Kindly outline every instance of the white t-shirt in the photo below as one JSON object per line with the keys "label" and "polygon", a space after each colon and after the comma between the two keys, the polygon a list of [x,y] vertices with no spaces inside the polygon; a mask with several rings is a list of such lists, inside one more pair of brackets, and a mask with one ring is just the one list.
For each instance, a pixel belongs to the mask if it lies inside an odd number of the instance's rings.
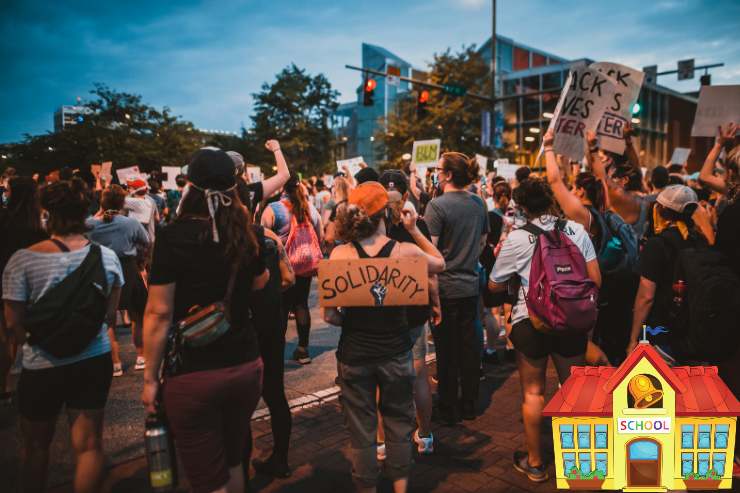
{"label": "white t-shirt", "polygon": [[[512,309],[512,323],[516,323],[529,317],[525,299],[527,294],[531,263],[534,252],[536,236],[522,229],[514,229],[504,241],[490,276],[491,281],[497,283],[504,283],[516,275],[520,276],[521,282],[516,305]],[[596,259],[596,253],[590,238],[582,225],[573,221],[567,220],[564,232],[583,254],[586,262]],[[546,231],[553,231],[557,217],[545,215],[532,221],[532,223]]]}
{"label": "white t-shirt", "polygon": [[134,196],[126,197],[124,208],[128,212],[128,216],[136,220],[144,226],[152,243],[154,240],[154,233],[155,229],[154,218],[157,207],[152,197],[146,196]]}

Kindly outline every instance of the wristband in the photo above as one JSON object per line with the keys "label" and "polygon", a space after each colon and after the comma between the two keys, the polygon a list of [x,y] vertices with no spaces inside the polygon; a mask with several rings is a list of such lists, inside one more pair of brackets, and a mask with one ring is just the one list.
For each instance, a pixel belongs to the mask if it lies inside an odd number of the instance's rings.
{"label": "wristband", "polygon": [[549,145],[551,146],[544,146],[543,148],[544,152],[549,152],[553,151],[553,146]]}

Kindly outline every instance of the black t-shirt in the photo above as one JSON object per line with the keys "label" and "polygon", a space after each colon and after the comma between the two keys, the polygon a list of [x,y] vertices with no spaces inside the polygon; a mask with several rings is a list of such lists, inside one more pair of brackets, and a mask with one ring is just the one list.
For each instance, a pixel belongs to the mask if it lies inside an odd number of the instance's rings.
{"label": "black t-shirt", "polygon": [[740,276],[740,199],[736,199],[735,201],[726,206],[719,216],[717,224],[716,248],[726,256],[735,272]]}
{"label": "black t-shirt", "polygon": [[247,183],[241,178],[237,178],[237,192],[243,204],[246,205],[250,212],[254,214],[258,205],[262,201],[264,194],[263,182]]}
{"label": "black t-shirt", "polygon": [[[407,315],[408,324],[411,329],[427,322],[429,318],[429,306],[408,306],[406,311]],[[396,225],[391,225],[387,232],[387,236],[399,242],[415,243],[414,239],[401,223]],[[421,232],[427,239],[431,241],[431,236],[427,226],[422,218],[417,218],[417,226]]]}
{"label": "black t-shirt", "polygon": [[675,271],[675,265],[678,251],[687,248],[695,247],[702,243],[699,238],[692,236],[684,240],[676,227],[670,227],[659,235],[650,237],[641,251],[639,265],[640,275],[656,284],[656,290],[652,307],[646,321],[647,326],[667,326],[673,296],[673,286]]}
{"label": "black t-shirt", "polygon": [[263,337],[284,336],[288,318],[283,317],[281,280],[281,274],[279,264],[279,255],[276,242],[272,239],[264,235],[264,230],[262,226],[254,225],[253,227],[259,240],[264,241],[264,247],[261,254],[270,273],[270,279],[263,289],[251,293],[250,300],[254,326],[261,341]]}
{"label": "black t-shirt", "polygon": [[[208,219],[192,218],[182,218],[162,228],[157,237],[149,280],[152,285],[176,284],[173,318],[174,323],[186,317],[190,308],[197,305],[203,307],[224,299],[231,270],[229,262],[225,255],[223,243],[214,243],[211,238],[211,224]],[[237,275],[231,302],[231,330],[215,342],[203,348],[187,348],[184,359],[185,372],[199,371],[233,366],[255,359],[258,355],[257,342],[249,308],[252,280],[266,269],[263,257],[258,256],[241,267]],[[261,253],[265,245],[260,245]]]}

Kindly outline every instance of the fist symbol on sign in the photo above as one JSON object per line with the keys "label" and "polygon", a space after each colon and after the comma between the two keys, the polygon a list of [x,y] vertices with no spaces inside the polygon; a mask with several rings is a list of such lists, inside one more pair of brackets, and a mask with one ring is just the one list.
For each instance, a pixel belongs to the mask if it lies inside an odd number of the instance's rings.
{"label": "fist symbol on sign", "polygon": [[377,282],[376,282],[371,286],[370,291],[375,301],[375,306],[383,306],[384,300],[387,293],[387,288]]}

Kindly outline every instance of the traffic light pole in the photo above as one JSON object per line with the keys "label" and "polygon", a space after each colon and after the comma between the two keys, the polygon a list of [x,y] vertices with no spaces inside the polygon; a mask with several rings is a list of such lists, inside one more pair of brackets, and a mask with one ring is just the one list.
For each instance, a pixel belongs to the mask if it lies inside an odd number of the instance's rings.
{"label": "traffic light pole", "polygon": [[[714,64],[711,64],[699,66],[694,66],[694,71],[696,71],[704,69],[706,74],[708,73],[708,69],[713,68],[722,67],[726,64],[722,63],[718,63]],[[678,70],[672,70],[666,71],[656,73],[655,75],[658,76],[674,74],[678,73]]]}
{"label": "traffic light pole", "polygon": [[496,111],[497,91],[496,82],[497,60],[497,45],[496,22],[497,5],[496,0],[492,0],[492,26],[491,49],[491,61],[490,65],[491,69],[491,105],[488,130],[489,136],[489,142],[491,149],[491,156],[494,160],[496,156],[496,149],[495,145],[496,133],[495,129],[496,121]]}

